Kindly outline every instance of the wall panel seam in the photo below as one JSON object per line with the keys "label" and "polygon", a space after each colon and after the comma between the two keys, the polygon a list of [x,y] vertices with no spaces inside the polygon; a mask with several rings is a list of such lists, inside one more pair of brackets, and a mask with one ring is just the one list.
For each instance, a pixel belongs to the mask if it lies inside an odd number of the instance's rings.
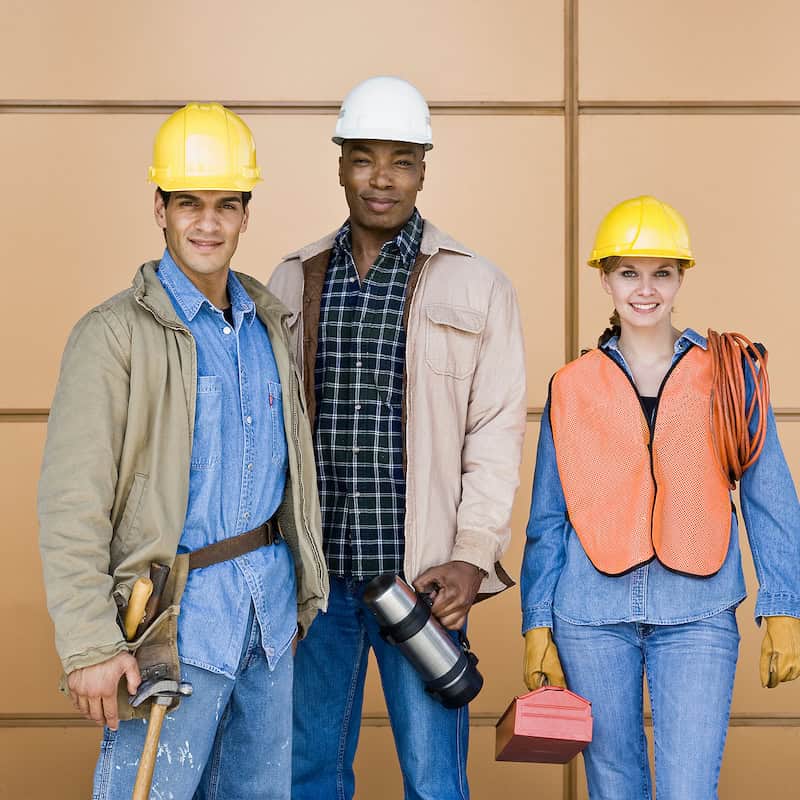
{"label": "wall panel seam", "polygon": [[[95,723],[75,714],[7,713],[0,715],[0,728],[28,728],[45,727],[92,728],[97,727]],[[775,712],[773,713],[747,713],[731,714],[729,728],[754,727],[777,727],[800,728],[800,716]],[[470,727],[494,727],[503,712],[498,710],[489,712],[470,712]],[[386,727],[390,725],[388,714],[375,712],[362,714],[362,727]],[[645,714],[645,725],[652,726],[651,715]]]}
{"label": "wall panel seam", "polygon": [[[12,99],[0,101],[0,113],[12,114],[115,114],[119,115],[136,114],[169,114],[184,105],[185,101],[132,100],[128,101],[94,100],[42,100]],[[431,101],[429,105],[433,114],[457,115],[532,116],[561,116],[564,112],[563,102],[545,101],[478,101]],[[311,114],[336,116],[339,112],[340,102],[330,101],[257,101],[223,100],[224,105],[240,114]]]}

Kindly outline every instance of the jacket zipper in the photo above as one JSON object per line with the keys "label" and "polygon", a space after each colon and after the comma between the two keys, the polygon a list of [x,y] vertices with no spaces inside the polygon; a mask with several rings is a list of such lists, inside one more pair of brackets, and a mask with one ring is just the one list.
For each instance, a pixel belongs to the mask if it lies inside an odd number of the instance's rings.
{"label": "jacket zipper", "polygon": [[612,361],[621,371],[633,388],[649,430],[649,437],[647,445],[648,450],[650,471],[654,492],[650,518],[650,539],[652,545],[655,506],[658,492],[658,485],[654,474],[653,451],[653,445],[659,404],[668,379],[683,358],[691,348],[687,349],[677,357],[663,377],[656,396],[656,400],[651,419],[648,419],[647,412],[637,387],[633,379],[622,365],[608,352],[604,348],[599,348],[602,353]]}

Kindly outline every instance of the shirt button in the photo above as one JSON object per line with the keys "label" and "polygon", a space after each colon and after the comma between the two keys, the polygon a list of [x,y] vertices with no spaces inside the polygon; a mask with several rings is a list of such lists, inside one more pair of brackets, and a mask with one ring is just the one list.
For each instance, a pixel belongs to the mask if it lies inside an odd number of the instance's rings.
{"label": "shirt button", "polygon": [[253,468],[253,463],[251,462],[247,464],[247,468],[248,470],[252,470]]}
{"label": "shirt button", "polygon": [[362,366],[362,362],[360,360],[355,362],[355,366],[360,368]]}
{"label": "shirt button", "polygon": [[358,453],[360,452],[360,448],[358,447],[353,447],[352,450],[353,453]]}
{"label": "shirt button", "polygon": [[356,278],[354,277],[350,277],[349,280],[350,283],[354,283],[356,280]]}
{"label": "shirt button", "polygon": [[222,330],[223,334],[227,335],[231,334],[231,329],[229,326],[225,326]]}
{"label": "shirt button", "polygon": [[243,518],[245,519],[249,519],[250,515],[249,512],[244,512],[243,514]]}
{"label": "shirt button", "polygon": [[356,404],[355,406],[355,410],[358,411],[360,411],[362,406],[360,405],[362,404]]}
{"label": "shirt button", "polygon": [[247,424],[251,424],[252,422],[252,418],[249,414],[245,419],[245,420]]}
{"label": "shirt button", "polygon": [[356,491],[352,493],[354,498],[359,498],[360,496],[360,492]]}

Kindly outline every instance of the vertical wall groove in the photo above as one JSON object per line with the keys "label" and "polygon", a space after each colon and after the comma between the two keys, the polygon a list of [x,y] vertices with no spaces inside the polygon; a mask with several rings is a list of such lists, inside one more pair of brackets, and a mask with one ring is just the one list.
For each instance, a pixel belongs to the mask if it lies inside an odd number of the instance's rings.
{"label": "vertical wall groove", "polygon": [[[579,176],[578,143],[579,128],[578,45],[578,0],[565,0],[564,53],[564,114],[565,158],[565,231],[565,277],[564,291],[565,301],[565,362],[578,356],[579,344],[578,240],[579,202]],[[563,769],[563,800],[577,800],[578,767],[576,759],[572,759]]]}
{"label": "vertical wall groove", "polygon": [[[578,240],[579,202],[579,167],[578,154],[579,116],[578,67],[578,0],[565,0],[564,55],[565,207],[564,232],[565,277],[564,289],[565,307],[565,362],[578,356],[579,344]],[[578,767],[576,758],[571,760],[563,769],[563,800],[577,800]]]}

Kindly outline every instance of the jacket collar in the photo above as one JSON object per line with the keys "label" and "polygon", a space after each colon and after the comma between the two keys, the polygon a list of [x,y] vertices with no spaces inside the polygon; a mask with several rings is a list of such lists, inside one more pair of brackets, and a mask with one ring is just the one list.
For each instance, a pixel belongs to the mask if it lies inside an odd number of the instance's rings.
{"label": "jacket collar", "polygon": [[[429,221],[425,220],[420,248],[420,252],[429,255],[433,255],[443,250],[469,257],[475,257],[475,252],[467,248],[445,233],[441,231]],[[284,260],[298,259],[303,263],[321,253],[333,249],[339,228],[315,242],[297,250],[285,256]]]}
{"label": "jacket collar", "polygon": [[[137,302],[152,313],[161,323],[173,328],[188,330],[179,318],[167,293],[157,275],[158,261],[148,261],[137,270],[133,280],[133,293]],[[290,314],[283,304],[258,281],[245,274],[236,272],[235,274],[247,294],[255,304],[260,317],[274,315],[280,318]]]}

